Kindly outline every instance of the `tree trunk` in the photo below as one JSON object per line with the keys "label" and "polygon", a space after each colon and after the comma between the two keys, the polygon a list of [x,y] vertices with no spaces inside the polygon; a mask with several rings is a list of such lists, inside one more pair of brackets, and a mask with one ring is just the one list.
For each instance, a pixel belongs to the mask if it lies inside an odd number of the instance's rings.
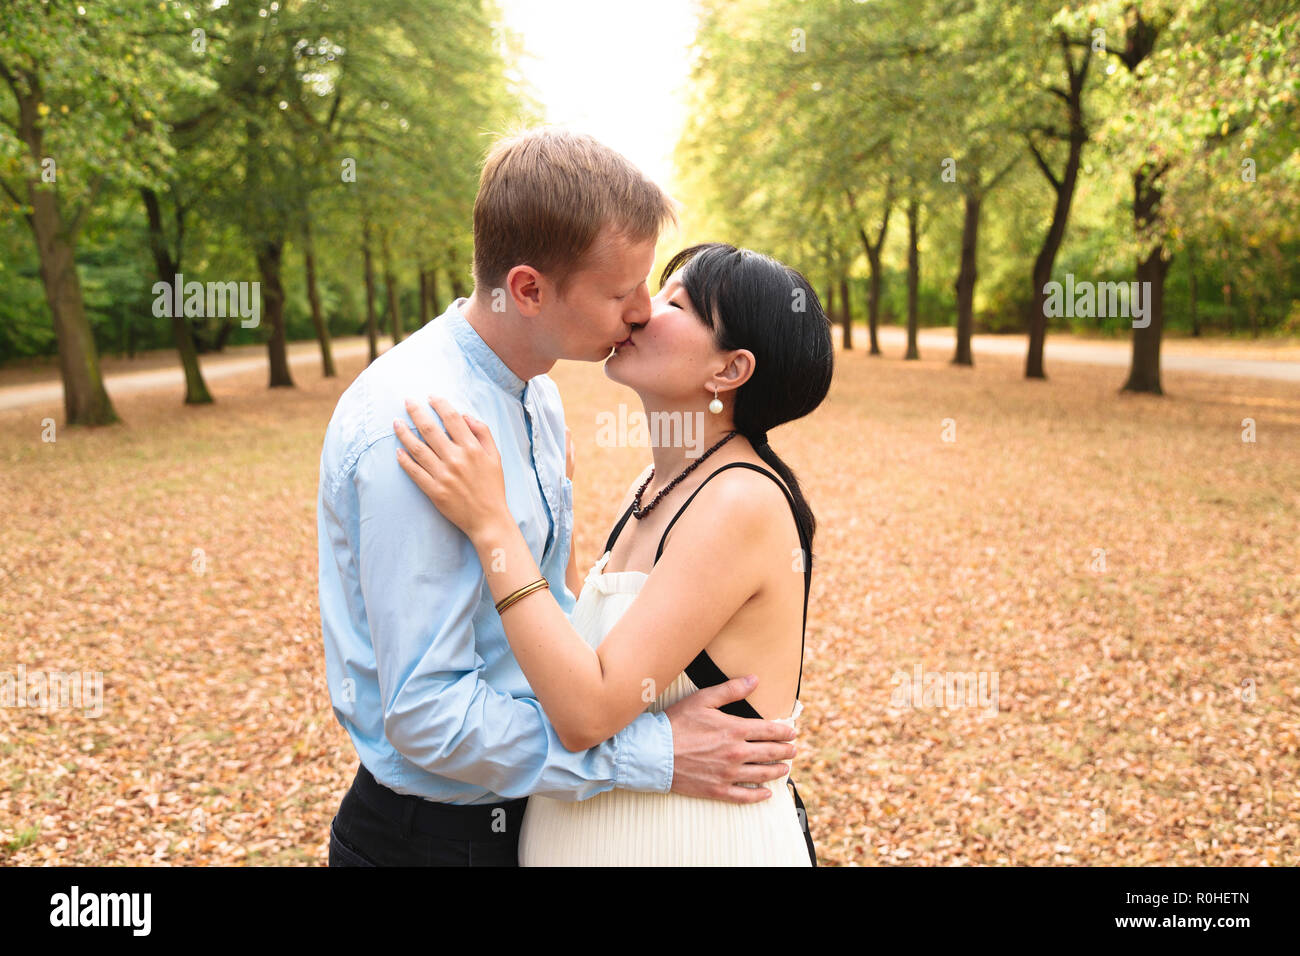
{"label": "tree trunk", "polygon": [[313,324],[320,345],[323,377],[336,377],[337,373],[333,359],[330,333],[324,318],[318,289],[310,213],[309,207],[303,210],[303,249],[307,290]]}
{"label": "tree trunk", "polygon": [[[880,303],[883,277],[882,270],[882,252],[893,203],[892,185],[886,195],[885,206],[879,231],[875,243],[870,240],[859,219],[858,222],[858,233],[869,262],[870,270],[868,290],[868,318],[870,345],[869,355],[882,355],[878,341],[878,328],[880,316]],[[857,219],[856,204],[852,193],[847,192],[850,207]]]}
{"label": "tree trunk", "polygon": [[180,357],[186,380],[186,391],[184,403],[193,405],[215,403],[202,376],[193,339],[188,326],[183,316],[173,316],[171,320],[174,340]]}
{"label": "tree trunk", "polygon": [[428,324],[429,318],[428,289],[427,271],[422,268],[418,270],[419,288],[419,308],[420,326],[423,327]]}
{"label": "tree trunk", "polygon": [[364,274],[366,294],[366,310],[367,318],[366,325],[369,348],[369,362],[374,362],[378,355],[378,344],[377,321],[375,305],[375,279],[372,254],[371,229],[369,221],[365,220],[363,226],[363,244]]}
{"label": "tree trunk", "polygon": [[1068,37],[1063,32],[1059,38],[1069,83],[1068,89],[1062,93],[1069,116],[1068,153],[1062,176],[1057,179],[1044,158],[1030,141],[1029,148],[1036,162],[1056,194],[1052,220],[1035,261],[1032,274],[1033,288],[1031,311],[1028,318],[1029,342],[1025,374],[1027,378],[1045,379],[1043,356],[1047,323],[1046,307],[1048,296],[1046,286],[1050,282],[1055,260],[1064,237],[1081,162],[1082,149],[1088,137],[1084,124],[1083,107],[1083,92],[1091,56],[1091,47],[1085,44],[1080,65],[1075,66]]}
{"label": "tree trunk", "polygon": [[824,301],[824,310],[829,320],[833,323],[836,313],[834,283],[832,280],[828,280]]}
{"label": "tree trunk", "polygon": [[[1148,324],[1142,328],[1134,328],[1132,358],[1129,376],[1121,391],[1137,392],[1162,395],[1159,354],[1163,327],[1164,284],[1171,260],[1164,257],[1164,243],[1157,243],[1146,257],[1137,263],[1137,277],[1140,292],[1146,299]],[[1160,170],[1146,163],[1134,176],[1134,219],[1138,235],[1145,235],[1156,220],[1162,192],[1156,185]]]}
{"label": "tree trunk", "polygon": [[882,264],[879,254],[869,257],[870,271],[868,292],[870,355],[876,356],[882,354],[878,339],[878,329],[880,314],[880,303],[882,291]]}
{"label": "tree trunk", "polygon": [[441,315],[443,310],[440,304],[440,298],[438,288],[438,281],[437,268],[436,266],[429,269],[427,283],[431,311],[431,315],[436,318]]}
{"label": "tree trunk", "polygon": [[981,200],[979,193],[971,192],[965,195],[965,204],[959,273],[955,283],[957,307],[956,349],[953,364],[973,366],[971,339],[973,328],[973,299],[977,276],[977,247]]}
{"label": "tree trunk", "polygon": [[839,281],[839,293],[843,335],[843,349],[852,350],[852,318],[850,304],[848,278],[846,274],[841,274]]}
{"label": "tree trunk", "polygon": [[1055,250],[1048,252],[1045,248],[1040,250],[1033,269],[1033,282],[1035,290],[1028,319],[1029,337],[1025,376],[1029,378],[1046,379],[1043,358],[1047,320],[1046,311],[1046,295],[1043,290],[1050,280],[1052,267],[1054,263]]}
{"label": "tree trunk", "polygon": [[[173,309],[170,319],[174,340],[184,372],[186,385],[184,403],[193,405],[214,403],[203,377],[197,356],[198,352],[189,323],[181,310]],[[146,208],[151,249],[160,281],[172,284],[180,270],[179,250],[176,257],[172,256],[167,246],[162,225],[160,204],[155,192],[151,188],[141,187],[141,194]],[[178,235],[178,248],[181,241]],[[178,222],[182,216],[178,213]]]}
{"label": "tree trunk", "polygon": [[1083,140],[1071,142],[1064,175],[1056,186],[1057,197],[1051,224],[1035,261],[1033,272],[1034,295],[1029,324],[1029,349],[1026,362],[1026,377],[1045,379],[1043,356],[1047,324],[1047,286],[1051,280],[1055,260],[1063,240],[1076,183]]}
{"label": "tree trunk", "polygon": [[284,294],[281,276],[283,246],[284,242],[282,238],[270,239],[258,239],[255,245],[255,253],[261,281],[262,312],[268,326],[269,388],[294,387],[287,359],[287,347],[284,311]]}
{"label": "tree trunk", "polygon": [[397,303],[396,285],[392,267],[390,246],[387,231],[381,231],[381,242],[384,276],[387,294],[387,303],[391,335],[395,346],[402,340],[402,325]]}
{"label": "tree trunk", "polygon": [[1071,145],[1065,173],[1056,191],[1057,195],[1052,222],[1033,266],[1033,304],[1029,320],[1029,349],[1026,362],[1026,377],[1045,379],[1043,356],[1047,324],[1047,286],[1051,280],[1055,259],[1062,244],[1076,182],[1082,143]]}
{"label": "tree trunk", "polygon": [[228,319],[223,321],[218,331],[217,337],[211,350],[219,353],[223,352],[225,346],[228,338],[234,327],[234,322]]}
{"label": "tree trunk", "polygon": [[[230,333],[234,327],[233,319],[223,318],[220,325],[217,329],[215,338],[209,341],[206,329],[202,323],[186,319],[189,333],[198,354],[205,354],[213,352],[222,353]],[[205,323],[208,317],[204,317]]]}
{"label": "tree trunk", "polygon": [[1163,323],[1163,306],[1165,277],[1171,261],[1163,258],[1164,248],[1159,245],[1144,259],[1138,263],[1137,278],[1139,283],[1149,282],[1150,293],[1148,303],[1150,323],[1146,328],[1134,328],[1133,333],[1133,344],[1131,370],[1122,391],[1147,393],[1158,395],[1163,395],[1160,378],[1160,351]]}
{"label": "tree trunk", "polygon": [[[1147,161],[1133,175],[1135,233],[1142,240],[1155,239],[1147,256],[1137,263],[1138,288],[1147,301],[1146,326],[1133,329],[1133,351],[1129,377],[1121,390],[1161,395],[1159,352],[1163,328],[1164,284],[1171,260],[1164,257],[1163,241],[1151,233],[1157,228],[1162,191],[1157,182],[1168,165]],[[1140,63],[1153,52],[1160,30],[1159,26],[1143,18],[1141,11],[1130,11],[1132,15],[1126,19],[1125,47],[1121,59],[1135,76]]]}
{"label": "tree trunk", "polygon": [[438,294],[438,268],[435,264],[434,267],[429,269],[429,309],[435,319],[443,313],[441,299]]}
{"label": "tree trunk", "polygon": [[1247,286],[1247,291],[1245,297],[1246,310],[1252,339],[1258,338],[1259,333],[1258,320],[1258,306],[1259,300],[1258,281],[1252,269],[1251,277],[1253,281]]}
{"label": "tree trunk", "polygon": [[63,385],[66,423],[70,425],[106,425],[119,420],[103,384],[97,348],[85,311],[83,297],[75,262],[75,248],[64,231],[54,192],[39,189],[29,182],[28,197],[34,211],[30,218],[38,249],[41,277],[56,336]]}
{"label": "tree trunk", "polygon": [[469,290],[465,284],[464,277],[460,274],[454,249],[449,248],[447,252],[449,279],[455,299],[465,298],[469,297]]}
{"label": "tree trunk", "polygon": [[916,199],[911,199],[907,206],[908,229],[907,320],[907,351],[904,360],[920,360],[917,342],[919,323],[919,264],[918,231],[919,205]]}
{"label": "tree trunk", "polygon": [[[71,224],[64,221],[57,192],[34,177],[26,181],[28,201],[33,211],[27,218],[36,242],[41,278],[56,337],[64,395],[66,424],[96,426],[114,423],[119,419],[104,387],[96,344],[86,313],[75,258],[75,238],[80,226],[81,213],[76,214]],[[18,132],[34,165],[39,166],[44,157],[43,128],[39,121],[38,108],[45,98],[38,76],[27,75],[28,88],[25,96],[14,87],[17,100]]]}

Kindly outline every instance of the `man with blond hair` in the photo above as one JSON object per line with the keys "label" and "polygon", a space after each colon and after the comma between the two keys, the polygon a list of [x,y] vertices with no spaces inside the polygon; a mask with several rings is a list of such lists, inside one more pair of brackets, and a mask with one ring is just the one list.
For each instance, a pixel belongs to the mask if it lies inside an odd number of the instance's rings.
{"label": "man with blond hair", "polygon": [[330,865],[515,865],[524,804],[531,793],[577,801],[614,788],[752,802],[769,796],[766,787],[737,788],[744,765],[769,764],[771,780],[785,772],[793,730],[784,724],[734,717],[718,709],[752,692],[740,678],[702,690],[660,713],[643,713],[613,738],[582,753],[565,750],[511,653],[472,542],[435,509],[397,463],[394,420],[408,421],[404,399],[436,394],[489,426],[501,455],[510,509],[563,610],[572,611],[578,579],[572,563],[572,483],[566,475],[566,431],[559,393],[546,372],[560,359],[600,362],[651,313],[647,281],[661,229],[674,218],[671,200],[622,155],[586,135],[536,129],[502,140],[486,159],[474,208],[474,291],[370,365],[341,396],[323,441],[318,502],[321,617],[332,709],[353,740],[361,765],[330,829]]}

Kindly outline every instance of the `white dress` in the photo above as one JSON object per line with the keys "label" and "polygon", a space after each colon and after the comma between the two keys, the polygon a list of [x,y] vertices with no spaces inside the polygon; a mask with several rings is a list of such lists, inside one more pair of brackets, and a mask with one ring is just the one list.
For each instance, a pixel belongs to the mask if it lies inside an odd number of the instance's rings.
{"label": "white dress", "polygon": [[[812,866],[792,792],[786,784],[787,775],[764,784],[773,792],[772,798],[746,805],[680,795],[611,790],[581,802],[534,796],[528,799],[519,842],[519,859],[521,866]],[[611,554],[607,551],[588,574],[570,620],[592,647],[596,647],[633,601],[649,575],[638,571],[601,573]],[[698,689],[683,671],[647,710],[659,712]],[[793,726],[803,707],[797,700],[791,717],[777,721]]]}

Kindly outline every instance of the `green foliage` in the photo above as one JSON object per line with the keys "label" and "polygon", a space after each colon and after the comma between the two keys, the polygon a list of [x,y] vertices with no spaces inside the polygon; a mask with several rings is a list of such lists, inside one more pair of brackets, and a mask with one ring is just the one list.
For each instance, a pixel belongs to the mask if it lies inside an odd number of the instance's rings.
{"label": "green foliage", "polygon": [[[912,196],[922,203],[921,293],[924,323],[950,322],[965,191],[986,189],[975,303],[977,330],[1023,331],[1029,269],[1050,217],[1051,192],[1024,147],[1029,134],[1055,164],[1063,148],[1046,133],[1059,125],[1060,33],[1087,43],[1103,30],[1086,96],[1090,141],[1056,275],[1126,282],[1139,250],[1158,240],[1174,255],[1166,298],[1172,328],[1229,331],[1287,329],[1295,322],[1300,281],[1300,11],[1291,0],[1127,0],[940,3],[936,0],[701,0],[688,122],[677,152],[686,241],[721,239],[767,251],[804,270],[820,290],[846,269],[854,279],[853,310],[862,315],[868,266],[861,233],[873,238],[892,209],[883,255],[885,314],[901,315],[905,258],[903,204]],[[492,4],[470,0],[291,0],[267,4],[142,0],[84,4],[13,0],[0,9],[0,135],[0,360],[53,353],[55,342],[26,216],[26,181],[42,171],[17,134],[21,70],[39,78],[42,151],[56,161],[60,206],[82,226],[76,249],[88,318],[102,351],[171,347],[170,325],[150,308],[157,275],[139,189],[154,189],[162,207],[164,240],[189,280],[257,280],[251,243],[269,236],[283,240],[288,337],[312,337],[301,253],[304,227],[310,223],[324,312],[332,333],[355,334],[365,321],[361,244],[369,221],[383,310],[382,245],[387,242],[406,327],[414,326],[418,270],[438,269],[447,301],[447,268],[467,276],[472,252],[470,225],[479,162],[495,134],[537,121],[540,111],[516,86],[510,67],[521,51]],[[1160,217],[1146,236],[1132,229],[1132,171],[1147,160],[1162,163]],[[1123,59],[1137,16],[1157,30],[1153,47],[1131,71]],[[230,344],[262,342],[267,332],[233,324]],[[195,319],[201,344],[220,338],[220,320]],[[1106,323],[1081,320],[1081,328],[1105,331]]]}
{"label": "green foliage", "polygon": [[[1288,1],[1151,0],[1061,4],[1060,0],[937,2],[922,0],[807,3],[796,0],[707,0],[701,4],[690,121],[677,151],[689,238],[722,238],[778,255],[807,272],[820,289],[847,264],[854,276],[868,274],[858,229],[877,234],[885,208],[893,208],[885,251],[885,316],[897,318],[906,251],[901,206],[911,196],[922,202],[921,292],[928,323],[951,317],[964,191],[987,191],[980,237],[976,329],[1023,331],[1031,267],[1050,217],[1053,194],[1025,149],[1031,136],[1049,164],[1060,168],[1062,47],[1094,46],[1084,104],[1089,126],[1078,190],[1055,272],[1095,281],[1130,281],[1138,252],[1161,240],[1174,255],[1165,325],[1190,332],[1194,313],[1198,329],[1283,328],[1296,310],[1300,212],[1300,8]],[[1160,217],[1146,236],[1133,229],[1133,173],[1143,162],[1162,163]],[[1153,49],[1130,71],[1124,64],[1139,16],[1155,32]],[[1256,182],[1243,181],[1243,160],[1252,161]],[[952,160],[951,182],[939,175],[944,160]],[[1080,328],[1107,328],[1086,318]]]}
{"label": "green foliage", "polygon": [[[58,161],[58,191],[66,209],[87,208],[77,254],[89,321],[102,351],[171,347],[170,322],[152,314],[152,285],[159,280],[139,188],[152,188],[162,209],[162,241],[188,281],[257,281],[253,243],[268,238],[282,241],[288,337],[314,338],[303,275],[302,228],[310,221],[323,309],[332,332],[355,335],[364,321],[361,244],[363,218],[388,238],[408,328],[416,311],[417,268],[446,267],[453,256],[467,269],[472,253],[470,225],[479,164],[493,133],[535,121],[539,111],[518,92],[507,71],[518,42],[498,26],[499,12],[481,0],[285,0],[266,4],[128,0],[111,4],[73,4],[18,0],[0,5],[0,65],[40,63],[43,81],[41,121],[48,150]],[[0,77],[0,281],[0,359],[52,353],[55,341],[25,214],[24,179],[41,173],[16,136],[16,91]],[[236,321],[227,332],[229,345],[265,341],[266,329],[243,330]],[[193,319],[202,346],[219,339],[221,319]],[[344,181],[343,160],[355,161],[355,181]]]}

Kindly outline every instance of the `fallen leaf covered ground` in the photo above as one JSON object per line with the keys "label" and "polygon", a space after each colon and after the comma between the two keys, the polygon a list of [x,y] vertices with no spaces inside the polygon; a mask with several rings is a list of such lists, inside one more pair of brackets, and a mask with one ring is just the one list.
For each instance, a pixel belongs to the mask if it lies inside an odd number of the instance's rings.
{"label": "fallen leaf covered ground", "polygon": [[[1122,369],[1056,363],[1047,382],[1023,381],[1020,360],[983,356],[974,370],[952,368],[939,353],[914,362],[841,352],[830,398],[811,418],[772,431],[772,445],[798,473],[818,519],[796,771],[823,864],[1117,864],[1294,865],[1300,862],[1300,559],[1300,396],[1294,384],[1166,373],[1166,398],[1117,395]],[[320,441],[337,397],[362,366],[352,359],[333,381],[300,366],[296,389],[267,391],[263,371],[214,381],[215,407],[186,409],[171,391],[126,395],[116,403],[125,425],[92,431],[59,428],[55,442],[42,442],[42,418],[63,419],[56,405],[0,412],[0,672],[102,672],[102,712],[0,706],[0,864],[324,864],[329,823],[356,769],[355,753],[328,705],[317,607],[315,498]],[[619,496],[648,460],[646,449],[597,445],[597,415],[637,401],[594,366],[562,363],[554,371],[579,448],[576,502],[579,550],[588,565],[608,531]],[[917,674],[983,675],[993,705],[924,697],[905,707],[897,696]],[[1255,421],[1255,442],[1242,441],[1246,418]]]}

